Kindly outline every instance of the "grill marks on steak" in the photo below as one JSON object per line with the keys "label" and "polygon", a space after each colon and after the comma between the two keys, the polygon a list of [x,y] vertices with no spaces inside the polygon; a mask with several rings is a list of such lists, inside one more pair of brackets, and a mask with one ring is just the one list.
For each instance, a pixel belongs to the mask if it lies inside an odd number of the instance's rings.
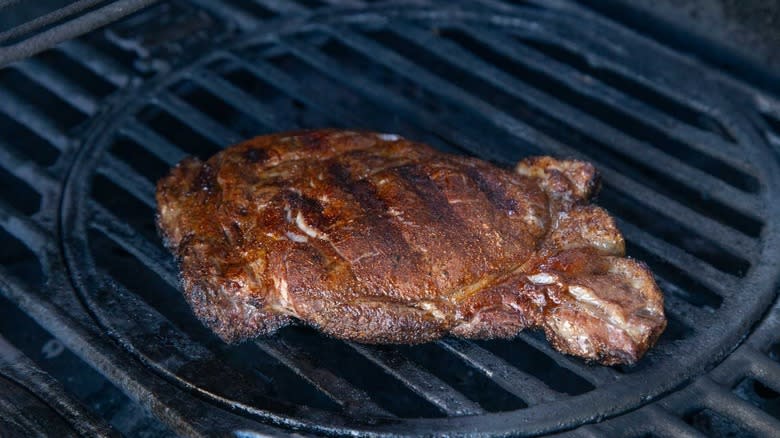
{"label": "grill marks on steak", "polygon": [[420,343],[449,334],[471,338],[512,337],[525,328],[541,328],[558,350],[607,364],[635,362],[655,341],[665,327],[662,296],[645,265],[624,257],[624,241],[607,212],[586,202],[598,187],[594,168],[586,163],[539,157],[522,161],[512,173],[473,158],[442,154],[426,146],[383,134],[323,130],[258,137],[227,149],[204,163],[192,158],[182,162],[157,184],[158,224],[166,243],[179,260],[185,296],[199,318],[227,342],[268,334],[297,319],[339,338],[376,343]]}

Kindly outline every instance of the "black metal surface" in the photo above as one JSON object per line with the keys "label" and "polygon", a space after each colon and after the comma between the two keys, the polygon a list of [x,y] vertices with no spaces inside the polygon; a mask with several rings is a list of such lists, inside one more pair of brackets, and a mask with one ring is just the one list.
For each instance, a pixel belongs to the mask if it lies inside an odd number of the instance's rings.
{"label": "black metal surface", "polygon": [[56,430],[60,436],[91,436],[98,437],[119,436],[110,427],[92,416],[83,406],[69,398],[58,382],[37,367],[18,350],[0,336],[0,415],[0,429],[4,436],[43,436]]}
{"label": "black metal surface", "polygon": [[30,2],[19,2],[11,0],[0,2],[0,13],[4,14],[0,26],[0,68],[11,62],[33,55],[66,40],[91,31],[148,6],[158,0],[80,0],[52,2],[43,1],[31,7]]}
{"label": "black metal surface", "polygon": [[[780,390],[778,355],[780,315],[776,302],[778,250],[780,104],[749,85],[733,82],[574,4],[553,1],[515,6],[491,1],[446,6],[437,2],[325,8],[315,15],[293,2],[258,1],[260,13],[224,2],[195,2],[215,18],[209,22],[193,11],[189,23],[233,22],[213,28],[214,42],[200,39],[190,51],[159,43],[163,36],[108,30],[109,42],[143,59],[125,62],[96,48],[95,40],[69,42],[55,52],[96,77],[90,82],[69,74],[52,55],[15,64],[0,81],[0,121],[29,132],[26,142],[4,140],[0,148],[1,170],[40,198],[41,204],[0,193],[0,226],[38,261],[47,286],[44,292],[26,267],[0,270],[0,292],[167,425],[186,436],[223,431],[270,433],[269,424],[313,432],[376,434],[532,434],[561,431],[588,436],[698,435],[724,431],[723,423],[740,432],[768,435],[780,426],[771,396]],[[515,341],[471,342],[450,339],[419,347],[367,347],[330,340],[304,328],[286,329],[276,337],[238,346],[224,346],[195,320],[180,295],[175,267],[153,230],[153,182],[188,153],[206,156],[243,137],[280,130],[328,125],[396,132],[449,151],[473,154],[507,165],[533,152],[586,158],[596,163],[606,179],[600,202],[616,216],[628,240],[629,253],[649,263],[666,295],[670,326],[655,349],[635,368],[601,368],[558,354],[536,333],[524,333]],[[142,30],[155,20],[142,15],[123,25]],[[42,148],[54,149],[55,164],[38,162]],[[12,78],[29,82],[31,87],[7,87]],[[169,12],[193,8],[171,1]],[[105,94],[91,82],[105,81]],[[34,105],[45,94],[48,106]],[[291,16],[263,22],[278,13]]]}

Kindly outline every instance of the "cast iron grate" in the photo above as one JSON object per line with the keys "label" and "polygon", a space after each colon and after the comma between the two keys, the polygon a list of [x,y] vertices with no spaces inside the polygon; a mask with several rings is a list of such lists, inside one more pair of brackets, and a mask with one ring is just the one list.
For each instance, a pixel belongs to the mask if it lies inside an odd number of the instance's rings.
{"label": "cast iron grate", "polygon": [[[692,436],[726,422],[750,433],[767,434],[778,428],[777,411],[760,397],[780,389],[780,365],[766,353],[777,342],[778,312],[776,306],[737,351],[731,352],[773,301],[776,287],[778,186],[777,157],[771,153],[774,99],[760,94],[762,115],[752,112],[758,97],[663,48],[578,7],[564,3],[466,5],[356,6],[311,15],[296,3],[258,2],[264,10],[296,16],[263,24],[251,11],[219,2],[198,1],[206,11],[251,34],[211,45],[177,63],[156,63],[154,52],[133,51],[148,63],[121,62],[75,40],[52,53],[12,66],[11,78],[23,77],[29,88],[9,89],[0,77],[0,122],[19,127],[38,149],[54,149],[55,163],[34,161],[35,154],[16,140],[0,149],[1,176],[40,194],[40,207],[32,197],[3,197],[1,225],[38,258],[51,292],[42,294],[23,270],[2,270],[2,292],[125,391],[182,433],[193,434],[206,430],[264,430],[258,421],[313,431],[337,433],[536,433],[558,431],[618,415],[609,421],[576,429],[575,434]],[[539,152],[588,158],[600,167],[607,183],[599,202],[617,216],[629,242],[630,253],[649,262],[666,293],[670,327],[658,347],[637,368],[617,369],[591,366],[555,353],[538,334],[526,333],[515,341],[469,342],[450,339],[419,347],[370,347],[328,340],[304,328],[290,328],[277,337],[232,347],[221,344],[195,321],[181,298],[172,260],[160,245],[153,226],[153,182],[187,153],[206,156],[246,136],[280,130],[327,125],[396,132],[450,151],[473,154],[505,164]],[[81,82],[78,77],[43,74],[59,55],[100,77],[102,88]],[[36,91],[51,94],[52,107],[35,106]],[[119,46],[129,37],[117,30],[110,41]],[[173,56],[164,45],[160,56]]]}
{"label": "cast iron grate", "polygon": [[57,0],[39,1],[34,5],[20,0],[5,0],[0,3],[0,66],[35,54],[66,40],[88,32],[130,14],[155,2],[157,0]]}

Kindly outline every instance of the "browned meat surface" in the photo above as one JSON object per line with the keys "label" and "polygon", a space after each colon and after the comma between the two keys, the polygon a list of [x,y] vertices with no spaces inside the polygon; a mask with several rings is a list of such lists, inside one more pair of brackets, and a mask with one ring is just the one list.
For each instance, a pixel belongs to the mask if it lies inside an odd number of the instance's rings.
{"label": "browned meat surface", "polygon": [[157,184],[158,224],[166,243],[179,260],[184,294],[198,317],[228,343],[271,333],[297,319],[335,337],[369,343],[422,343],[447,335],[481,339],[512,337],[525,328],[541,328],[557,350],[606,364],[633,363],[641,357],[666,327],[662,295],[646,265],[624,257],[624,240],[606,211],[587,202],[597,188],[595,168],[585,162],[539,157],[523,160],[512,172],[473,158],[445,154],[394,135],[325,130],[262,136],[231,147],[204,162],[189,157]]}

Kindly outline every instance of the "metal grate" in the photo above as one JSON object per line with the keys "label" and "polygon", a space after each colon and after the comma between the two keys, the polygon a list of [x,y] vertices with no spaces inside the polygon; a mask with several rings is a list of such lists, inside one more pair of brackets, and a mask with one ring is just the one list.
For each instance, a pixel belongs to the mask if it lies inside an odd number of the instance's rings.
{"label": "metal grate", "polygon": [[35,2],[14,0],[1,0],[0,5],[0,67],[14,61],[30,56],[53,46],[60,42],[88,32],[141,9],[155,2],[156,0],[53,0]]}
{"label": "metal grate", "polygon": [[[327,433],[542,433],[570,429],[610,417],[615,418],[569,432],[589,436],[695,436],[721,430],[724,423],[748,434],[771,435],[780,425],[777,411],[760,397],[780,390],[778,353],[780,310],[774,305],[778,255],[778,204],[777,101],[771,96],[732,82],[575,4],[552,2],[511,5],[492,1],[463,5],[352,6],[313,13],[293,2],[257,1],[257,11],[238,3],[197,1],[212,21],[180,2],[165,3],[168,11],[189,10],[197,23],[230,22],[203,33],[218,41],[188,56],[155,43],[165,38],[142,38],[151,14],[108,30],[106,41],[78,40],[0,72],[0,122],[24,134],[26,142],[5,141],[0,148],[0,176],[38,196],[0,195],[0,225],[44,273],[46,293],[26,266],[0,270],[0,292],[114,383],[181,434],[194,435],[207,431],[269,431],[267,424]],[[595,162],[605,176],[605,188],[599,202],[617,216],[632,253],[650,264],[666,294],[670,326],[656,349],[634,369],[591,366],[554,352],[538,334],[524,333],[515,341],[471,342],[450,339],[418,347],[369,347],[326,339],[305,328],[286,329],[279,336],[233,347],[223,345],[197,323],[182,300],[172,260],[160,245],[153,226],[153,182],[186,154],[210,155],[226,144],[260,133],[326,125],[364,128],[398,133],[452,152],[473,154],[507,165],[532,152],[576,156]],[[134,52],[129,61],[116,58],[117,47]],[[263,22],[276,14],[290,14],[293,18]],[[142,32],[121,32],[125,25]]]}

